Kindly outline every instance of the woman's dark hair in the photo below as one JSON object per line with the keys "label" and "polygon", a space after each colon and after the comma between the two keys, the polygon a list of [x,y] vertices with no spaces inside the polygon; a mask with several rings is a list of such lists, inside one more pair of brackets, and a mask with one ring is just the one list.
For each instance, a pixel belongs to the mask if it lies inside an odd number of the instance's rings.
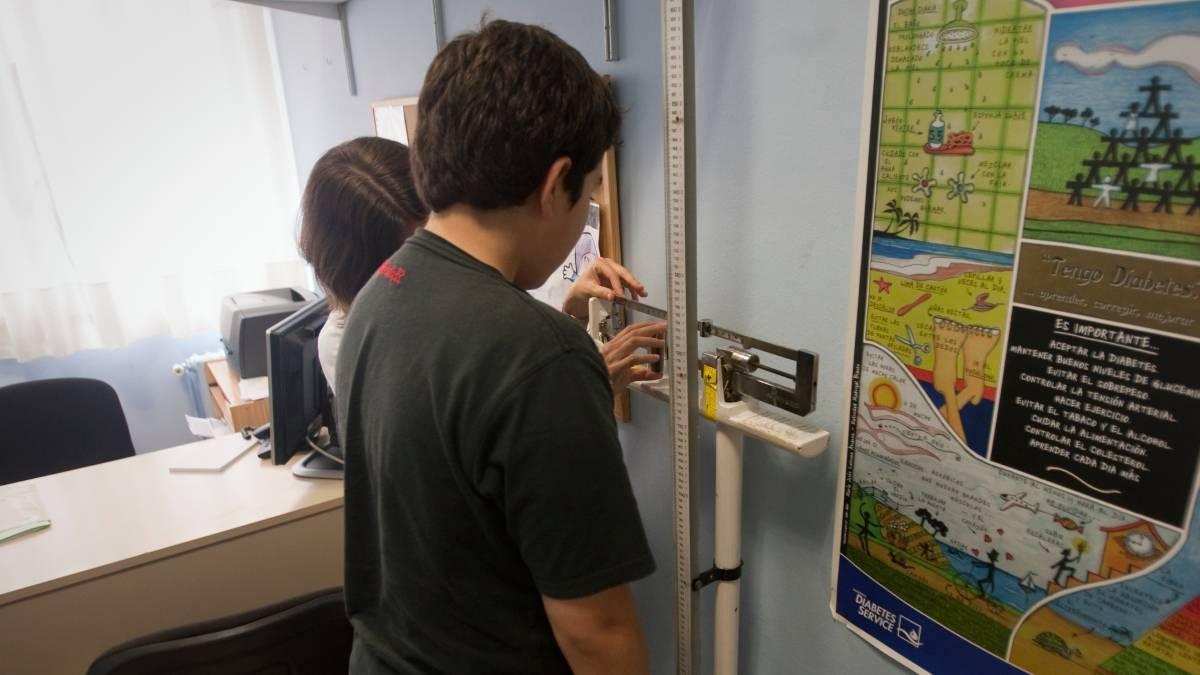
{"label": "woman's dark hair", "polygon": [[419,198],[413,184],[407,146],[379,137],[362,137],[341,144],[326,152],[314,165],[303,195],[299,246],[301,254],[314,268],[315,276],[328,295],[332,307],[347,310],[358,292],[382,263],[393,254],[414,231],[425,223],[429,213]]}

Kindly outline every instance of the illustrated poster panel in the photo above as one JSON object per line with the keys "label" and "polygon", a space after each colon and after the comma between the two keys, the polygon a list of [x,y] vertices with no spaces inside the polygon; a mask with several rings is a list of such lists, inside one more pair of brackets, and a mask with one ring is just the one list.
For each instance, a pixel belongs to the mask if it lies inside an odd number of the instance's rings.
{"label": "illustrated poster panel", "polygon": [[881,3],[863,274],[856,347],[833,606],[840,620],[911,667],[935,672],[1140,673],[1200,672],[1200,532],[1194,531],[1200,428],[1200,196],[1195,173],[1200,127],[1200,2],[1044,2],[1040,0],[904,0]]}

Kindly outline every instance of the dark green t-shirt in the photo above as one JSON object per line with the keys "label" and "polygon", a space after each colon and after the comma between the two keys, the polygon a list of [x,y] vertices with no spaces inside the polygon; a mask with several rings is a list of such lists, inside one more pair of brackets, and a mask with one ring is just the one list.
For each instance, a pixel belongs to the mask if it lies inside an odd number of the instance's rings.
{"label": "dark green t-shirt", "polygon": [[337,362],[338,419],[346,457],[346,603],[357,636],[350,669],[356,673],[566,673],[570,670],[555,641],[540,597],[578,598],[649,575],[654,567],[617,438],[608,373],[593,343],[578,325],[503,279],[497,271],[429,232],[420,231],[383,265],[355,299]]}

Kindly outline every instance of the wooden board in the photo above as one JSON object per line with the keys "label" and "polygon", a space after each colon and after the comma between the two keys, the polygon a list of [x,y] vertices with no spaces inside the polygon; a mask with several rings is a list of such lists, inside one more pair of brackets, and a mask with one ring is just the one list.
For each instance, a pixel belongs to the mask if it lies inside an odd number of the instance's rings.
{"label": "wooden board", "polygon": [[[600,205],[600,255],[622,264],[621,236],[616,153],[615,147],[610,147],[604,154],[601,165],[601,184],[592,195],[592,200]],[[619,421],[626,422],[632,421],[628,389],[615,392],[614,415]]]}

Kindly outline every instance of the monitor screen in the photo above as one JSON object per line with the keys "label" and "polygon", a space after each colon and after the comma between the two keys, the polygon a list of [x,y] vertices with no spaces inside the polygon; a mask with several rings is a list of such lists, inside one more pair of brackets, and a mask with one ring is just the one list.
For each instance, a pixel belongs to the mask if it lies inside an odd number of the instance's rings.
{"label": "monitor screen", "polygon": [[266,333],[267,341],[271,442],[271,456],[274,464],[285,464],[295,452],[302,449],[308,451],[310,437],[319,430],[330,408],[328,386],[319,363],[317,339],[329,313],[326,300],[321,298],[306,305],[300,310],[268,329]]}

